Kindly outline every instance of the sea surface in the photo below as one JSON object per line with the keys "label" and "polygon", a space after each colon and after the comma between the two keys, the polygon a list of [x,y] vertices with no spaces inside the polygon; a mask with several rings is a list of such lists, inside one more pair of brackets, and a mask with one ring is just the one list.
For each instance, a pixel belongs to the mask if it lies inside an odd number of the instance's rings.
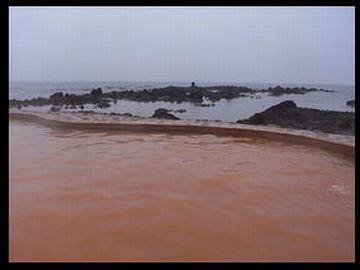
{"label": "sea surface", "polygon": [[[247,86],[256,89],[263,89],[279,85],[285,87],[293,87],[298,86],[322,88],[329,90],[333,90],[336,92],[313,92],[303,95],[285,95],[277,97],[268,95],[267,93],[259,94],[261,98],[247,97],[243,97],[231,100],[219,100],[214,107],[200,107],[188,102],[179,104],[166,102],[139,102],[118,100],[116,104],[112,103],[111,107],[103,109],[99,109],[92,105],[86,105],[84,110],[92,110],[97,112],[112,113],[130,113],[137,116],[143,116],[148,117],[152,115],[157,108],[175,109],[185,109],[186,113],[173,113],[181,119],[199,119],[218,120],[232,122],[249,117],[285,100],[294,100],[299,107],[313,108],[325,110],[346,111],[354,112],[354,109],[346,105],[346,101],[355,99],[355,86],[347,85],[317,85],[301,84],[255,83],[197,82],[197,86],[228,85],[238,85]],[[189,86],[191,82],[99,82],[10,82],[9,93],[9,99],[29,99],[39,97],[48,97],[53,93],[61,91],[65,93],[85,94],[98,87],[102,87],[104,92],[113,91],[120,91],[126,89],[139,90],[170,86]],[[37,107],[29,106],[23,110],[46,111],[50,110],[50,106]],[[70,109],[66,111],[74,111]]]}
{"label": "sea surface", "polygon": [[223,137],[211,135],[178,135],[162,133],[135,133],[120,131],[84,131],[44,127],[38,124],[11,120],[9,124],[9,261],[235,261],[239,262],[254,261],[277,262],[292,261],[355,261],[355,165],[353,159],[320,148],[246,137]]}

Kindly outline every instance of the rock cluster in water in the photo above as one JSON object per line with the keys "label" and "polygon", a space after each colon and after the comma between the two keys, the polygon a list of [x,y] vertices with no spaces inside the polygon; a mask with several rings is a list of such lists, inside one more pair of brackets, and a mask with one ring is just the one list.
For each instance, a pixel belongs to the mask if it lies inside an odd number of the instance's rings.
{"label": "rock cluster in water", "polygon": [[328,111],[304,108],[299,108],[292,99],[280,103],[269,108],[262,112],[255,114],[249,118],[244,120],[238,120],[237,123],[256,125],[276,125],[281,127],[298,129],[313,130],[317,130],[328,133],[348,134],[353,135],[355,134],[355,114],[351,112]]}
{"label": "rock cluster in water", "polygon": [[[239,86],[215,86],[199,87],[192,83],[190,87],[184,87],[170,86],[162,88],[146,89],[139,91],[130,90],[114,91],[104,93],[101,88],[94,89],[89,93],[81,95],[71,94],[60,92],[55,93],[48,98],[44,98],[40,97],[29,100],[17,100],[15,99],[9,100],[9,106],[21,108],[21,106],[41,106],[45,105],[60,106],[65,106],[65,108],[75,109],[78,108],[83,109],[85,104],[92,104],[100,108],[106,108],[111,106],[111,101],[115,103],[119,100],[125,100],[141,102],[152,102],[159,101],[180,103],[185,102],[190,102],[196,105],[205,107],[214,106],[214,102],[224,99],[229,100],[236,98],[247,96],[253,96],[257,93],[268,93],[277,96],[287,94],[303,94],[314,91],[332,91],[322,89],[298,87],[290,88],[285,88],[278,86],[274,88],[270,87],[268,89],[256,90],[247,87]],[[213,103],[205,103],[206,100]]]}
{"label": "rock cluster in water", "polygon": [[261,90],[260,92],[268,92],[270,95],[275,96],[280,96],[286,94],[305,94],[311,92],[317,91],[326,92],[334,92],[334,90],[329,90],[313,88],[297,87],[290,88],[288,87],[284,88],[280,86],[273,87],[275,88],[269,87],[269,88],[265,90]]}

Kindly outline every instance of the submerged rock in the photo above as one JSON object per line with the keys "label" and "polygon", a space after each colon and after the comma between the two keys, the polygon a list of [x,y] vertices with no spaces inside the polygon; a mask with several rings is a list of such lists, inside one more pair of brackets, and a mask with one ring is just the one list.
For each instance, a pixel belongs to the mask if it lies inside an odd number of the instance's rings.
{"label": "submerged rock", "polygon": [[85,111],[80,111],[80,113],[89,114],[94,114],[97,112],[90,110],[83,110]]}
{"label": "submerged rock", "polygon": [[186,109],[178,109],[173,112],[177,113],[185,113],[186,111]]}
{"label": "submerged rock", "polygon": [[314,109],[302,108],[297,107],[294,101],[289,100],[280,103],[269,108],[262,112],[254,114],[254,115],[247,119],[237,121],[237,123],[256,125],[276,125],[281,127],[298,129],[317,130],[328,133],[348,134],[355,135],[355,114],[350,112],[326,111]]}
{"label": "submerged rock", "polygon": [[154,114],[152,116],[153,118],[166,119],[178,120],[181,119],[177,117],[172,114],[169,113],[167,109],[162,108],[158,108],[160,109],[155,110]]}
{"label": "submerged rock", "polygon": [[193,105],[196,105],[194,106],[203,107],[208,107],[215,106],[215,103],[198,103]]}

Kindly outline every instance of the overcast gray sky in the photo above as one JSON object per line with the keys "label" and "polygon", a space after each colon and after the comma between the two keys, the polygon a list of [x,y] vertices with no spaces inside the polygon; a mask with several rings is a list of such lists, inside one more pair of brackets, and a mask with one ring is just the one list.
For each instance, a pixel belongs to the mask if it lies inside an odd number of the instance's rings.
{"label": "overcast gray sky", "polygon": [[71,81],[107,80],[112,81],[197,81],[244,82],[309,83],[354,84],[355,72],[355,8],[176,8],[17,8],[9,8],[9,45],[10,81],[36,81],[40,80]]}

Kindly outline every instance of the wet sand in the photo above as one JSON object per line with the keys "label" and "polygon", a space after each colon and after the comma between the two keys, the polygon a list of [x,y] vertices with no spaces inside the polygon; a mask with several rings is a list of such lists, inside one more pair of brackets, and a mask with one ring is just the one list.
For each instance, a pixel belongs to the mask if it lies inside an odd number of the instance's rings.
{"label": "wet sand", "polygon": [[129,132],[109,130],[105,132],[51,128],[34,123],[19,121],[10,121],[10,175],[10,261],[354,261],[355,230],[354,203],[355,168],[354,159],[350,156],[313,147],[249,137],[223,137],[212,135],[203,135]]}

